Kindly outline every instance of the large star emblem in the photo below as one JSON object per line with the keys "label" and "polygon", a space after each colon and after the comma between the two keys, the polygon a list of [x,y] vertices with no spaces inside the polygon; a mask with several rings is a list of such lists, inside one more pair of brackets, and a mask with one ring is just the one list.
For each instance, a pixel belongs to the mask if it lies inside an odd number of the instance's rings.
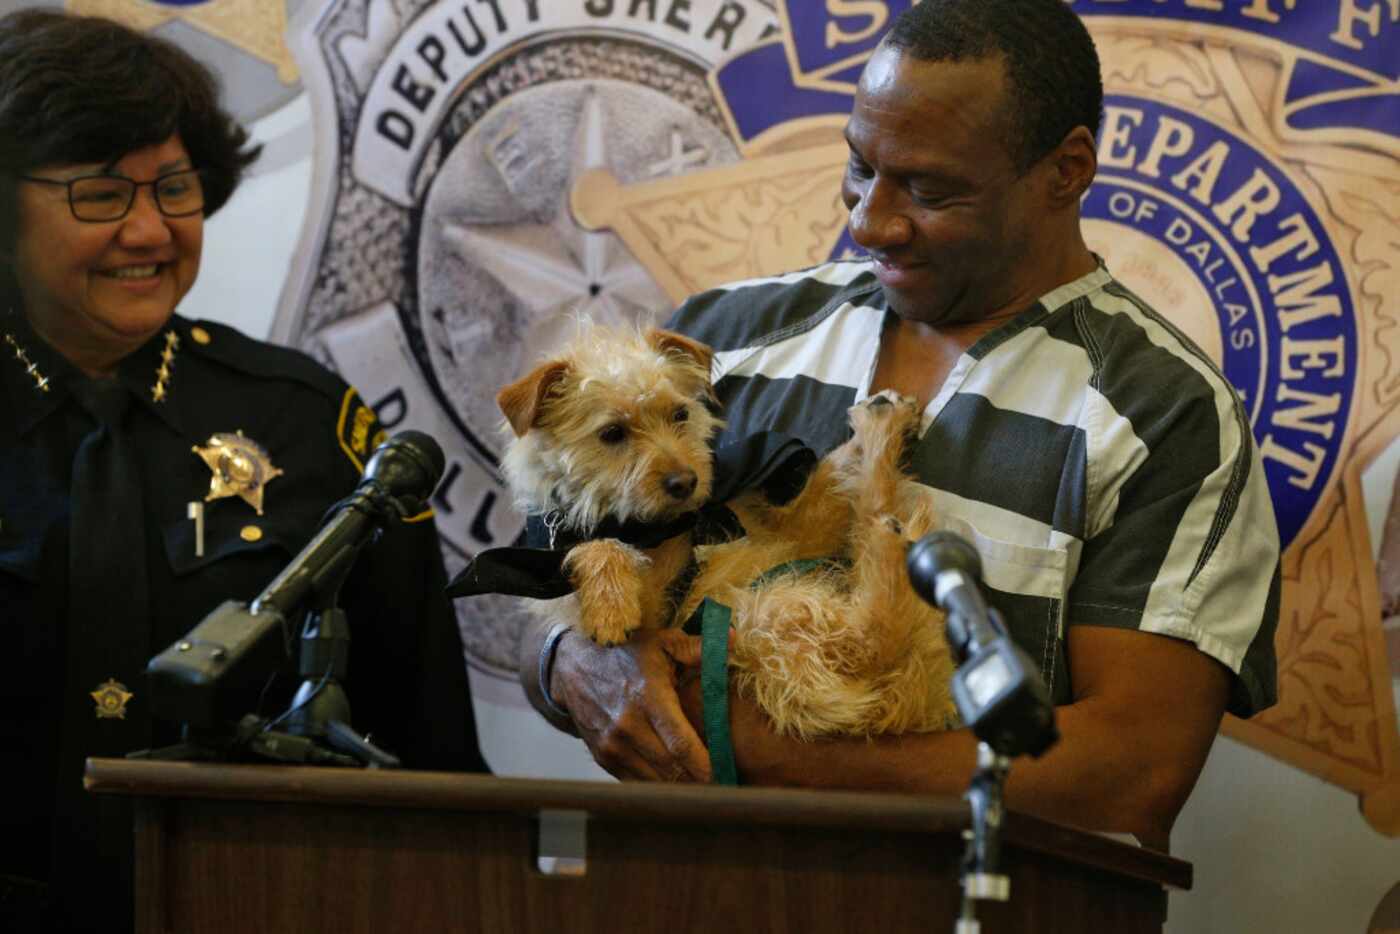
{"label": "large star emblem", "polygon": [[[649,318],[653,309],[665,309],[670,302],[646,269],[612,231],[587,231],[573,218],[565,193],[553,216],[541,221],[476,225],[445,222],[442,230],[447,241],[479,267],[489,271],[536,320],[536,343],[547,348],[557,342],[541,338],[541,331],[548,332],[553,327],[570,327],[578,314],[602,323],[616,324]],[[569,162],[571,180],[587,171],[607,164],[607,142],[611,132],[599,96],[590,93],[585,104]],[[692,152],[673,152],[670,160],[651,168],[657,175],[695,161]],[[563,188],[566,194],[573,186],[572,180]],[[673,139],[673,148],[682,145]]]}
{"label": "large star emblem", "polygon": [[66,8],[73,13],[107,18],[145,32],[178,19],[199,30],[226,42],[253,57],[273,65],[282,84],[293,84],[300,73],[285,42],[287,27],[285,0],[143,0],[67,0]]}

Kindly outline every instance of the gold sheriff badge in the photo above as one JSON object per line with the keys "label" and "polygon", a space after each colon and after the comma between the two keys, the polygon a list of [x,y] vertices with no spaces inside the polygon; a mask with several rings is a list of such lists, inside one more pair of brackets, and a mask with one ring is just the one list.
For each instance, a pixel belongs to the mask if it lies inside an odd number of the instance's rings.
{"label": "gold sheriff badge", "polygon": [[127,702],[135,695],[128,691],[125,685],[110,678],[89,694],[96,703],[96,715],[98,719],[125,719]]}
{"label": "gold sheriff badge", "polygon": [[273,466],[267,453],[260,445],[239,433],[217,433],[211,436],[206,445],[192,447],[193,451],[208,465],[212,473],[209,493],[205,498],[206,502],[237,495],[254,508],[258,515],[262,515],[264,489],[266,484],[284,472]]}

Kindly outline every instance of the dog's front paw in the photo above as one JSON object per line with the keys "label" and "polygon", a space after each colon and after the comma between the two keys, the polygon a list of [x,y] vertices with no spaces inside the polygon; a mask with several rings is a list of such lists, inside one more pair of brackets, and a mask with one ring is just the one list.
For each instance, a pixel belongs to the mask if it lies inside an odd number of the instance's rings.
{"label": "dog's front paw", "polygon": [[581,543],[569,551],[564,563],[564,569],[573,587],[580,604],[579,629],[595,642],[605,646],[625,642],[630,633],[641,625],[642,585],[642,569],[647,562],[646,557],[636,549],[610,538]]}

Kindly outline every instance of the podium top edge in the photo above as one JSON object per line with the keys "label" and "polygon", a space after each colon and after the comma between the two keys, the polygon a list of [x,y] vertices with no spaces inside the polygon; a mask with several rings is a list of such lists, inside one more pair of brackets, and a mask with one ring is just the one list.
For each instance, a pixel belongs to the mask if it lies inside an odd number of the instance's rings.
{"label": "podium top edge", "polygon": [[[228,764],[92,758],[86,762],[84,785],[89,792],[157,799],[195,799],[478,812],[507,812],[533,816],[542,811],[582,811],[595,821],[667,821],[713,824],[741,824],[955,835],[971,825],[968,805],[959,798],[909,793],[520,778],[461,773],[250,764]],[[1005,844],[1072,858],[1174,888],[1191,888],[1192,864],[1162,853],[1013,811],[1002,826]]]}

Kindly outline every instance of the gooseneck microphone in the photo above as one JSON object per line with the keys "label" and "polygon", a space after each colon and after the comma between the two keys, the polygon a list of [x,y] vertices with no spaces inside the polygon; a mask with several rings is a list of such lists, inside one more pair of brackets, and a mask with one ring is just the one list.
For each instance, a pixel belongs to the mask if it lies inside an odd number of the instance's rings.
{"label": "gooseneck microphone", "polygon": [[976,549],[964,539],[949,531],[935,531],[914,542],[907,551],[906,564],[912,587],[925,600],[946,613],[945,633],[957,667],[952,684],[953,698],[964,724],[1000,755],[1011,756],[1027,753],[1038,757],[1058,739],[1051,702],[1037,666],[1011,639],[998,613],[989,608],[980,588],[982,565]]}
{"label": "gooseneck microphone", "polygon": [[982,570],[980,556],[974,547],[960,536],[948,531],[934,531],[909,546],[906,561],[912,587],[925,601],[943,610],[948,616],[948,637],[956,658],[960,663],[968,655],[968,640],[974,636],[972,628],[982,629],[976,624],[989,620],[989,610],[980,589]]}
{"label": "gooseneck microphone", "polygon": [[365,467],[360,482],[349,496],[332,506],[316,535],[250,604],[230,599],[216,608],[182,638],[152,659],[146,669],[152,714],[200,729],[223,729],[257,706],[268,676],[283,666],[288,648],[287,626],[304,614],[315,626],[321,643],[309,657],[306,635],[303,639],[303,667],[315,663],[319,672],[338,673],[344,666],[348,628],[334,603],[361,547],[391,523],[423,512],[444,471],[445,459],[440,446],[424,432],[403,431],[377,447]]}
{"label": "gooseneck microphone", "polygon": [[366,464],[361,481],[352,494],[331,507],[320,531],[251,604],[255,614],[271,610],[288,617],[310,595],[331,593],[338,588],[339,581],[352,565],[360,547],[392,521],[422,512],[443,474],[446,460],[438,443],[426,433],[412,430],[401,432],[379,446]]}

